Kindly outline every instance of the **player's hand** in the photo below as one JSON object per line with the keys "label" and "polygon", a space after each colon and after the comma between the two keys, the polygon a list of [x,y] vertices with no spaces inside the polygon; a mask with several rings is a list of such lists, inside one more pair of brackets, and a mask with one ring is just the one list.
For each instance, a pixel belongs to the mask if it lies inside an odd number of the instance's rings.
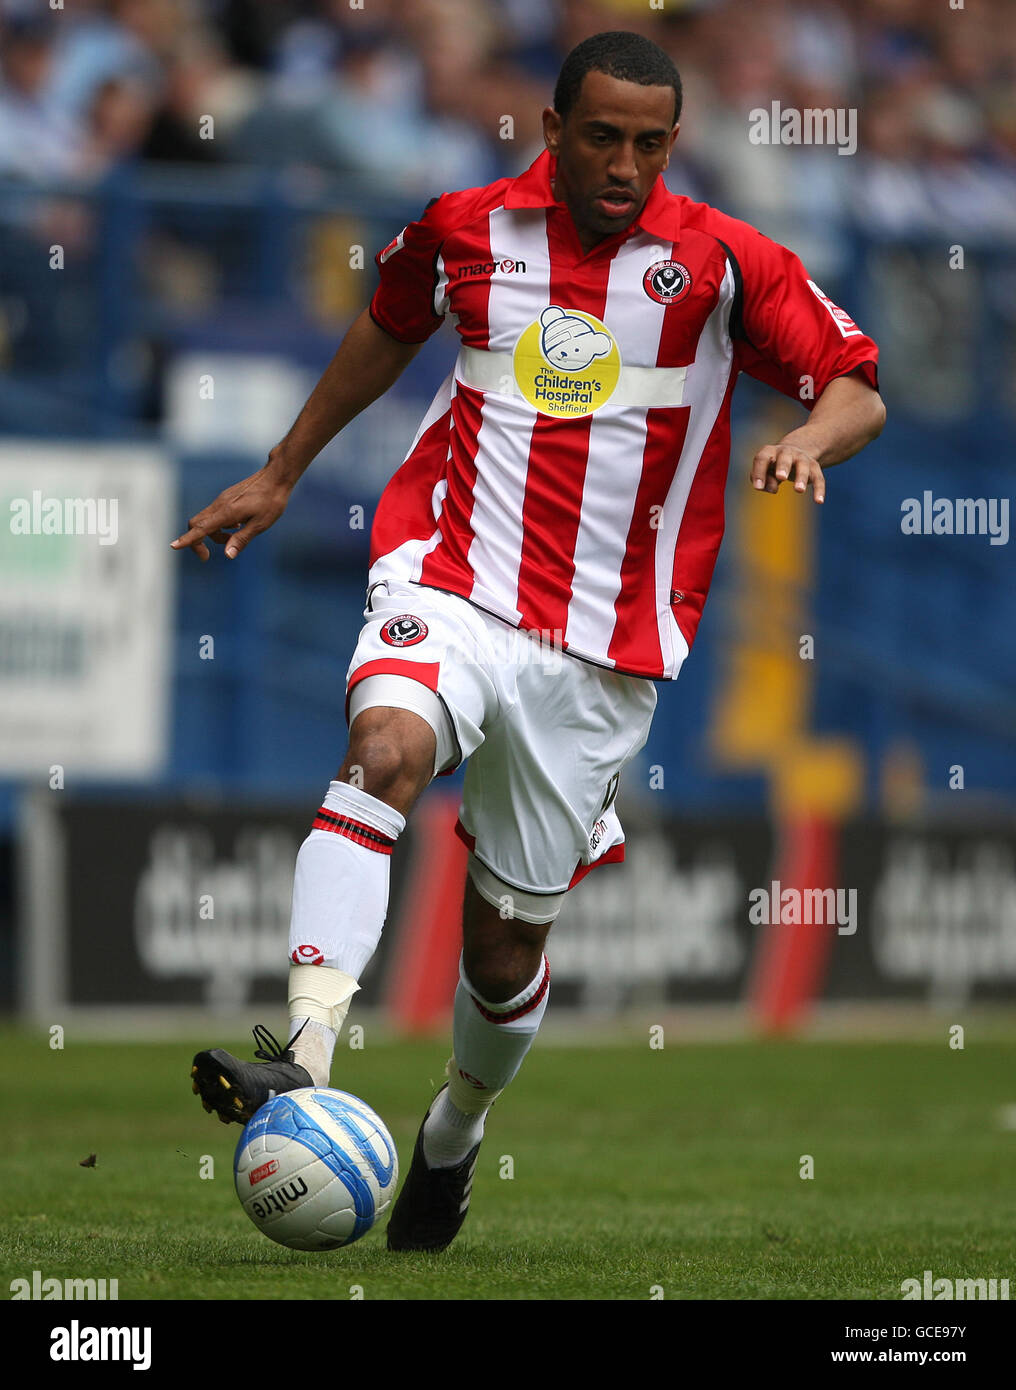
{"label": "player's hand", "polygon": [[798,447],[786,443],[763,446],[754,457],[749,476],[754,488],[775,494],[783,482],[791,481],[795,491],[802,493],[811,485],[815,502],[821,504],[825,497],[825,481],[823,471],[817,460]]}
{"label": "player's hand", "polygon": [[226,547],[226,556],[231,559],[243,550],[251,538],[267,530],[281,515],[287,505],[292,485],[280,482],[267,466],[257,473],[227,488],[207,507],[189,520],[189,529],[170,544],[176,549],[191,548],[203,563],[208,560],[210,552],[204,541],[209,540]]}

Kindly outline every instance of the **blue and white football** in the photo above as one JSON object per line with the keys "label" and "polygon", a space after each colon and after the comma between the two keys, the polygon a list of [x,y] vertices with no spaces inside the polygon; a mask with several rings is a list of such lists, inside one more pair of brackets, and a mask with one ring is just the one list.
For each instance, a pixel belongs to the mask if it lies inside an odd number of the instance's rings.
{"label": "blue and white football", "polygon": [[279,1095],[259,1109],[243,1130],[234,1158],[235,1187],[244,1211],[261,1232],[278,1243],[301,1251],[322,1251],[342,1247],[359,1239],[384,1215],[394,1197],[398,1179],[397,1153],[391,1135],[381,1118],[357,1096],[326,1088],[305,1088]]}

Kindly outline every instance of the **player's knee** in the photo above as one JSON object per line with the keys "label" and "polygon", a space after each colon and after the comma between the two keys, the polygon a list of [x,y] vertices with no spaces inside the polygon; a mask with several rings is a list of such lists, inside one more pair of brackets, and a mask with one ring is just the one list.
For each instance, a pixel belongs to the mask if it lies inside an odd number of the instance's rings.
{"label": "player's knee", "polygon": [[542,944],[534,948],[508,954],[470,953],[468,949],[464,951],[463,968],[473,992],[483,1000],[493,1004],[508,1002],[525,990],[539,970],[542,957]]}
{"label": "player's knee", "polygon": [[484,930],[482,923],[473,923],[473,929],[464,931],[463,950],[463,968],[472,991],[482,999],[492,1003],[503,1003],[515,997],[529,985],[539,970],[550,925],[499,921],[496,930]]}
{"label": "player's knee", "polygon": [[427,785],[432,774],[433,749],[422,751],[408,744],[393,731],[375,727],[358,733],[354,731],[346,758],[338,775],[339,779],[360,787],[369,794],[398,807],[408,799],[413,800]]}
{"label": "player's knee", "polygon": [[527,981],[518,984],[519,971],[502,962],[472,957],[466,952],[464,956],[463,966],[473,993],[489,1003],[501,1003],[513,998],[524,988]]}

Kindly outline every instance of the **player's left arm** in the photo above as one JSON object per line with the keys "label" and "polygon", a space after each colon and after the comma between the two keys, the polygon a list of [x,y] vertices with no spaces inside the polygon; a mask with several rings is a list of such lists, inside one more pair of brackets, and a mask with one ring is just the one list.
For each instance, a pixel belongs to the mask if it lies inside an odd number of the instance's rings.
{"label": "player's left arm", "polygon": [[880,395],[868,382],[862,372],[855,371],[832,379],[817,399],[806,423],[786,435],[776,443],[763,446],[754,457],[749,476],[755,489],[775,494],[783,482],[792,482],[795,491],[803,493],[810,484],[815,503],[823,503],[825,496],[825,481],[823,469],[851,458],[881,433],[887,415]]}
{"label": "player's left arm", "polygon": [[722,241],[736,284],[730,322],[736,367],[810,409],[809,420],[774,443],[767,443],[755,456],[749,473],[753,487],[774,494],[785,481],[802,494],[811,485],[815,502],[825,500],[824,468],[851,458],[882,431],[886,411],[878,391],[878,345],[815,282],[795,253],[733,218],[716,222],[730,238]]}

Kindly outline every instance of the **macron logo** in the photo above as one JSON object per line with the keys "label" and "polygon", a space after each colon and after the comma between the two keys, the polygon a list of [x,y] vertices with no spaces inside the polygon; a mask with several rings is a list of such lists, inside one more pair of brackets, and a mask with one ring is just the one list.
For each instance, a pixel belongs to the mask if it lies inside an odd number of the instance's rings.
{"label": "macron logo", "polygon": [[490,261],[464,265],[457,270],[455,279],[493,275],[497,273],[506,274],[527,273],[527,267],[526,262],[512,258],[503,258],[496,261]]}

